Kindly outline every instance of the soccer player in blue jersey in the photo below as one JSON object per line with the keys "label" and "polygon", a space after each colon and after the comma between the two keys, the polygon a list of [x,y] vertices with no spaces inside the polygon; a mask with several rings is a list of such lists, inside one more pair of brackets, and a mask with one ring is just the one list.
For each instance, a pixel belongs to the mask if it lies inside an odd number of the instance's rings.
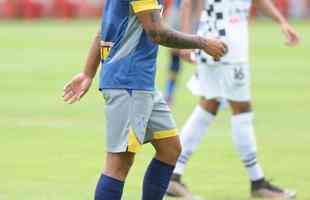
{"label": "soccer player in blue jersey", "polygon": [[203,37],[181,33],[170,28],[164,24],[161,15],[161,3],[156,0],[106,0],[105,4],[101,30],[93,42],[84,70],[73,78],[64,88],[64,101],[71,103],[78,101],[84,96],[90,87],[99,65],[101,61],[102,65],[100,76],[100,88],[106,103],[106,122],[107,128],[106,132],[107,150],[105,168],[98,182],[95,194],[95,200],[120,200],[123,192],[124,183],[134,159],[135,155],[141,144],[149,142],[153,145],[156,153],[145,174],[142,191],[142,200],[162,200],[166,190],[177,159],[181,151],[181,146],[177,135],[176,126],[169,109],[162,96],[155,90],[154,81],[158,44],[171,48],[194,49],[200,49],[212,56],[215,60],[219,60],[227,51],[226,45],[217,39],[207,39]]}

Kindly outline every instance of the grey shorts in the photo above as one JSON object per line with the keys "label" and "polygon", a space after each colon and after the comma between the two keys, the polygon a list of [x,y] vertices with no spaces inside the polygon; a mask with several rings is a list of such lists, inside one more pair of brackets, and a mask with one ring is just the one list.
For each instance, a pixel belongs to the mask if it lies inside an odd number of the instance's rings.
{"label": "grey shorts", "polygon": [[159,92],[139,91],[136,90],[130,91],[119,89],[109,89],[101,91],[106,102],[106,131],[107,151],[112,153],[127,152],[131,152],[135,153],[140,149],[141,145],[155,139],[161,139],[177,136],[176,124],[169,108],[162,96]]}

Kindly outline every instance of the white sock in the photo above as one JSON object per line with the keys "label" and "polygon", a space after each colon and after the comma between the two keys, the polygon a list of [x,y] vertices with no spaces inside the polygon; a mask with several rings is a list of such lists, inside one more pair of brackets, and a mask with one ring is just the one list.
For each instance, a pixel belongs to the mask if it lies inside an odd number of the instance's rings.
{"label": "white sock", "polygon": [[215,116],[212,114],[206,111],[198,105],[195,109],[183,128],[180,136],[182,147],[182,152],[178,160],[175,168],[174,173],[179,174],[183,174],[188,160],[191,155],[195,151],[202,140],[204,135],[207,133],[207,130],[209,126],[214,120]]}
{"label": "white sock", "polygon": [[244,164],[250,177],[251,181],[256,181],[261,179],[264,178],[264,174],[261,167],[260,166],[257,162],[257,150],[256,139],[254,134],[253,119],[253,113],[244,113],[242,114],[236,115],[232,117],[231,121],[232,131],[232,135],[233,141],[239,153],[240,157]]}

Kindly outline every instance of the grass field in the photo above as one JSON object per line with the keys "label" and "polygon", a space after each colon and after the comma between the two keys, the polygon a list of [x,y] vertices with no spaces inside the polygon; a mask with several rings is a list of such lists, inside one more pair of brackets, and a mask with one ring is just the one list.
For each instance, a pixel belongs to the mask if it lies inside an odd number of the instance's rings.
{"label": "grass field", "polygon": [[[96,182],[102,168],[105,149],[103,138],[104,131],[103,100],[98,92],[96,82],[85,99],[79,104],[69,106],[62,102],[61,94],[64,83],[82,68],[84,59],[90,42],[99,22],[95,21],[64,22],[45,21],[37,23],[0,22],[0,93],[0,200],[91,200]],[[310,114],[310,57],[310,24],[305,22],[294,23],[304,39],[300,47],[293,49],[284,47],[279,29],[266,22],[261,22],[251,26],[252,38],[252,61],[254,101],[256,113],[256,129],[259,147],[260,160],[268,177],[278,184],[298,190],[298,200],[310,200],[310,195]],[[186,172],[185,181],[193,191],[210,200],[246,200],[249,196],[249,186],[246,174],[231,143],[228,111],[221,114],[197,153],[193,157]],[[131,172],[126,187],[124,200],[139,200],[142,177],[147,164],[151,158],[154,150],[147,144],[137,156],[136,163]],[[193,66],[186,66],[182,72],[174,113],[180,128],[195,105],[196,101],[185,88],[186,81],[194,70]],[[159,58],[158,85],[163,89],[167,62],[166,50],[162,49]]]}

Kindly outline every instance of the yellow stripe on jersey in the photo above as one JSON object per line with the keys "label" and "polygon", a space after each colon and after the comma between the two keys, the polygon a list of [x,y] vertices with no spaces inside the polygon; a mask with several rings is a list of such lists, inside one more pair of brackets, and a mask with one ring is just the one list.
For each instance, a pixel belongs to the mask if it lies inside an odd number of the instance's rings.
{"label": "yellow stripe on jersey", "polygon": [[136,153],[139,152],[142,146],[138,141],[132,129],[130,129],[128,141],[128,149],[127,151],[132,153]]}
{"label": "yellow stripe on jersey", "polygon": [[176,136],[179,135],[176,133],[178,133],[177,129],[170,129],[172,130],[168,130],[162,131],[154,132],[153,138],[157,140],[159,139],[163,139]]}
{"label": "yellow stripe on jersey", "polygon": [[131,4],[134,12],[137,13],[142,11],[158,9],[161,9],[161,7],[158,2],[157,0],[134,0],[130,2],[132,3]]}
{"label": "yellow stripe on jersey", "polygon": [[100,45],[101,59],[103,60],[107,59],[107,58],[109,55],[110,51],[113,46],[113,43],[112,42],[108,42],[102,41],[101,40]]}
{"label": "yellow stripe on jersey", "polygon": [[101,58],[102,60],[106,60],[109,55],[110,49],[110,47],[101,47]]}

